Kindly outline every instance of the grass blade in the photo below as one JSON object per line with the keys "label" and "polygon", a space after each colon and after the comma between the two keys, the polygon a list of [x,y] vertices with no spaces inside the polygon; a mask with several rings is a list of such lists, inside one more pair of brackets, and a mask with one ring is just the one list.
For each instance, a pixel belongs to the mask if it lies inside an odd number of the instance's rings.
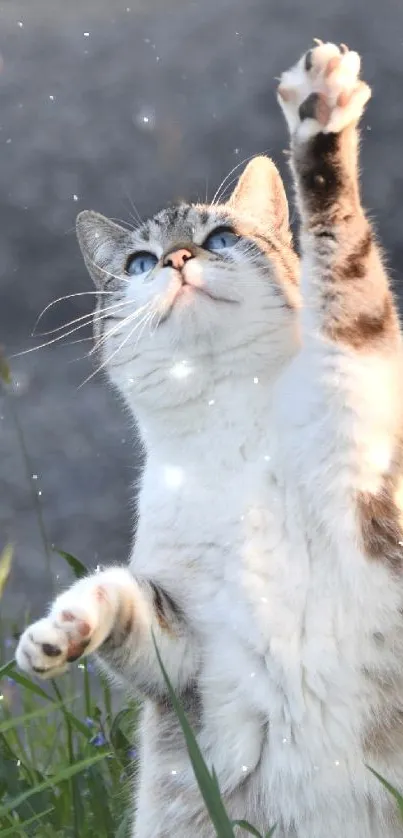
{"label": "grass blade", "polygon": [[11,384],[11,373],[9,365],[3,353],[2,347],[0,347],[0,378],[3,382],[3,383],[7,385]]}
{"label": "grass blade", "polygon": [[75,557],[69,553],[59,549],[55,551],[67,562],[67,563],[73,572],[74,576],[78,579],[82,578],[88,575],[88,571],[86,567]]}
{"label": "grass blade", "polygon": [[[11,670],[13,680],[28,691],[53,704],[59,707],[59,703],[50,695],[38,685],[19,672],[14,670],[15,662],[14,660],[4,667],[4,672],[0,671],[0,675],[8,674]],[[69,721],[75,728],[79,732],[88,739],[89,733],[87,726],[82,722],[72,713],[66,709],[65,714]]]}
{"label": "grass blade", "polygon": [[30,692],[48,701],[53,701],[53,698],[44,690],[41,687],[19,672],[14,670],[12,676],[13,680],[18,684],[23,687]]}
{"label": "grass blade", "polygon": [[13,548],[11,544],[8,544],[1,553],[0,558],[0,597],[2,596],[4,588],[10,573],[13,555]]}
{"label": "grass blade", "polygon": [[154,636],[153,637],[154,644],[158,660],[167,688],[169,696],[183,731],[187,748],[198,785],[218,837],[223,838],[235,838],[232,826],[222,800],[215,775],[210,774],[190,725],[172,686],[162,661]]}
{"label": "grass blade", "polygon": [[384,778],[368,765],[366,766],[369,770],[381,783],[387,790],[395,799],[398,805],[399,813],[402,820],[403,820],[403,798],[401,794]]}
{"label": "grass blade", "polygon": [[32,824],[37,821],[42,819],[53,811],[52,807],[40,813],[35,815],[29,819],[23,822],[14,825],[9,828],[1,830],[1,838],[9,838],[7,837],[13,835],[16,833],[20,833],[20,835],[25,835],[25,829]]}
{"label": "grass blade", "polygon": [[107,757],[109,753],[105,752],[92,757],[80,761],[71,766],[64,768],[56,774],[32,788],[22,793],[12,800],[0,807],[0,818],[17,808],[23,803],[31,797],[45,790],[68,780],[72,777],[89,768]]}
{"label": "grass blade", "polygon": [[262,838],[262,837],[261,833],[247,822],[244,820],[237,820],[232,822],[233,826],[237,826],[243,830],[249,833],[257,838]]}
{"label": "grass blade", "polygon": [[4,733],[14,728],[19,725],[24,725],[30,721],[44,716],[48,718],[49,713],[60,708],[64,702],[62,701],[58,703],[54,703],[51,712],[48,706],[42,707],[29,713],[18,716],[14,716],[0,723],[0,733]]}
{"label": "grass blade", "polygon": [[13,671],[16,664],[15,660],[14,659],[0,666],[0,679],[6,676],[7,676]]}
{"label": "grass blade", "polygon": [[127,813],[124,817],[120,824],[117,832],[115,838],[128,838],[128,834],[129,828],[132,822],[132,817],[130,813]]}

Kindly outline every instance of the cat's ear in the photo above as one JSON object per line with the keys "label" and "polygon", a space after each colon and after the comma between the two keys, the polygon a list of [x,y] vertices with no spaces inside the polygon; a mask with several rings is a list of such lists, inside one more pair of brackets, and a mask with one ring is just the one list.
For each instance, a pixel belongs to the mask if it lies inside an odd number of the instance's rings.
{"label": "cat's ear", "polygon": [[288,204],[281,176],[272,160],[265,156],[257,156],[249,162],[241,176],[229,201],[229,205],[238,213],[253,218],[265,225],[269,224],[280,234],[289,232],[289,217]]}
{"label": "cat's ear", "polygon": [[92,211],[82,211],[78,216],[76,222],[76,233],[86,266],[96,286],[102,288],[108,280],[123,273],[125,259],[129,246],[129,232],[124,228],[116,224],[100,214]]}

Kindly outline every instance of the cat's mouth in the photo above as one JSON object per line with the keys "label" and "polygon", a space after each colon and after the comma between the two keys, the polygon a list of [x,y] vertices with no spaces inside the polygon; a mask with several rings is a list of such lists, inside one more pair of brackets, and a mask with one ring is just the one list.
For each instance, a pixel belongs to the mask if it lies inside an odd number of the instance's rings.
{"label": "cat's mouth", "polygon": [[188,297],[201,296],[206,297],[216,303],[235,305],[240,303],[240,301],[235,299],[214,294],[210,290],[205,287],[196,286],[190,283],[183,283],[179,289],[176,292],[167,309],[159,320],[158,323],[158,327],[165,323],[178,303],[182,300],[184,301]]}

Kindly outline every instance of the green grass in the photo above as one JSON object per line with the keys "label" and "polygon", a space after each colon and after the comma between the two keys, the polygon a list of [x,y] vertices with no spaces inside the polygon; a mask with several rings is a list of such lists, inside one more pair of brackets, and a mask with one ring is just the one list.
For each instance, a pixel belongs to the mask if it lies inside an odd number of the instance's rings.
{"label": "green grass", "polygon": [[94,674],[90,663],[85,663],[57,682],[50,681],[41,686],[22,675],[12,664],[2,666],[0,686],[0,835],[37,836],[41,838],[109,838],[118,834],[123,838],[127,833],[124,815],[130,808],[128,802],[137,762],[136,739],[135,731],[138,708],[136,704],[116,710],[107,684]]}
{"label": "green grass", "polygon": [[[0,623],[0,837],[17,836],[28,838],[129,838],[131,806],[129,801],[137,767],[136,726],[139,708],[136,702],[117,707],[107,682],[95,673],[91,662],[80,663],[58,681],[43,682],[42,686],[21,674],[8,659],[17,639],[10,636],[10,629]],[[233,838],[245,832],[259,838],[270,838],[275,832],[275,825],[268,824],[264,835],[245,821],[232,822],[226,811],[215,772],[207,767],[185,714],[170,682],[156,646],[156,652],[174,710],[177,714],[197,782],[217,838]],[[25,466],[43,543],[45,564],[48,574],[53,577],[52,558],[38,496],[31,484],[32,470],[23,432],[10,388],[11,373],[0,347],[0,379],[7,393]],[[0,556],[0,597],[8,595],[4,591],[12,563],[13,547],[7,544]],[[79,560],[64,551],[59,552],[77,579],[87,571]],[[403,821],[403,797],[388,782],[369,767],[394,799]]]}

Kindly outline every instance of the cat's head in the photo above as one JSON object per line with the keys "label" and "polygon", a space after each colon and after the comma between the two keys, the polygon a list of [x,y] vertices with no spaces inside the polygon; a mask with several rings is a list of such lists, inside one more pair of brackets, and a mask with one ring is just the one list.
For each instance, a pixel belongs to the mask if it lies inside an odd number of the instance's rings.
{"label": "cat's head", "polygon": [[195,365],[209,375],[257,373],[259,365],[278,363],[289,356],[296,316],[298,263],[292,248],[287,202],[282,182],[275,166],[267,157],[257,157],[248,164],[229,201],[223,204],[189,205],[184,203],[164,210],[135,229],[127,229],[94,212],[84,211],[77,218],[77,234],[86,265],[100,293],[94,318],[95,338],[100,361],[123,394],[138,396],[150,390],[152,376],[185,379]]}

